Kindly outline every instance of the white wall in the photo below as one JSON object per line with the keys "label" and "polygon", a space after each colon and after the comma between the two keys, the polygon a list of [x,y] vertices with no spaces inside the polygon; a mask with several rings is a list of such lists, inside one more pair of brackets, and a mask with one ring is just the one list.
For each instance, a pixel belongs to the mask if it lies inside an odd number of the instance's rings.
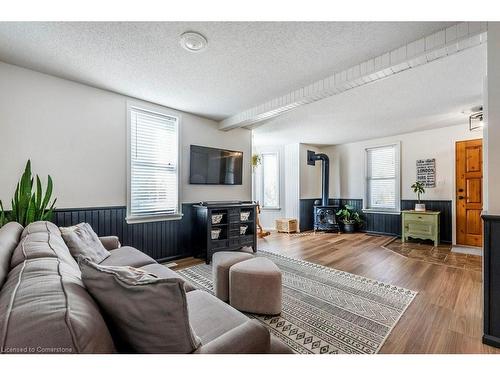
{"label": "white wall", "polygon": [[[269,152],[278,153],[279,157],[280,190],[279,209],[262,209],[260,217],[261,223],[264,228],[270,230],[274,230],[276,219],[285,217],[299,219],[299,144],[288,144],[286,145],[278,145],[274,146],[270,145],[262,146],[254,145],[253,152],[259,154]],[[254,199],[262,202],[261,191],[262,178],[261,174],[262,170],[259,166],[254,173]]]}
{"label": "white wall", "polygon": [[452,200],[454,196],[455,172],[455,142],[461,140],[482,138],[482,131],[469,132],[467,123],[455,126],[377,139],[322,148],[321,150],[331,154],[338,163],[333,163],[331,171],[332,179],[340,181],[340,186],[332,185],[329,192],[331,197],[358,199],[364,198],[364,172],[365,148],[397,142],[401,142],[401,199],[415,199],[415,195],[410,187],[416,179],[416,159],[436,158],[436,188],[428,188],[423,198],[429,200]]}
{"label": "white wall", "polygon": [[489,214],[500,215],[500,105],[500,34],[500,23],[496,22],[488,22],[488,57],[487,94],[485,102],[486,112],[485,145],[484,152],[487,170],[486,170],[484,183],[486,200],[484,208]]}
{"label": "white wall", "polygon": [[284,186],[285,194],[285,216],[289,218],[296,218],[299,222],[300,214],[300,183],[299,185],[300,177],[300,144],[290,144],[284,146],[285,172],[285,182]]}
{"label": "white wall", "polygon": [[[272,146],[258,147],[254,148],[253,153],[259,154],[266,153],[277,153],[279,161],[279,208],[269,208],[271,209],[262,208],[260,218],[261,225],[266,229],[275,229],[275,219],[286,216],[285,212],[286,198],[285,185],[286,187],[284,145],[280,145],[278,146]],[[264,198],[261,196],[262,190],[262,169],[260,165],[254,172],[254,199],[262,204]]]}
{"label": "white wall", "polygon": [[[45,178],[48,173],[53,177],[59,208],[126,205],[126,104],[128,97],[10,65],[0,62],[0,198],[8,208],[17,182],[28,158],[32,160],[33,171]],[[181,117],[182,171],[181,198],[183,202],[196,202],[202,200],[231,200],[251,198],[251,131],[239,129],[228,132],[218,131],[216,122],[171,109],[171,113]],[[244,151],[244,165],[243,186],[213,186],[189,185],[189,144],[226,148]]]}
{"label": "white wall", "polygon": [[310,150],[319,153],[324,152],[315,146],[306,144],[300,144],[299,162],[300,168],[300,199],[317,199],[321,197],[322,191],[322,185],[321,162],[317,162],[314,166],[307,164],[307,151]]}
{"label": "white wall", "polygon": [[[253,153],[276,152],[279,154],[280,162],[280,208],[276,209],[262,210],[260,218],[264,228],[274,230],[275,228],[275,220],[279,218],[296,218],[299,222],[300,216],[300,199],[317,199],[321,197],[321,186],[322,182],[321,167],[321,163],[318,163],[314,166],[307,165],[307,150],[311,150],[317,152],[324,152],[324,150],[313,145],[293,143],[295,144],[259,145],[255,143]],[[259,196],[260,189],[257,185],[261,184],[260,168],[257,168],[254,175],[254,199],[259,200],[263,199]]]}

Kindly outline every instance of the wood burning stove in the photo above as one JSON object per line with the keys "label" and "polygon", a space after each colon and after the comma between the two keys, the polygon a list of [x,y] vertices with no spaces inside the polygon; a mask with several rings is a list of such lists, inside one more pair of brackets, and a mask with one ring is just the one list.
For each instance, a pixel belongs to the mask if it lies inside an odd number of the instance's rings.
{"label": "wood burning stove", "polygon": [[318,200],[314,202],[314,230],[331,231],[340,231],[340,229],[337,220],[336,213],[339,207],[336,205],[330,205],[329,200],[329,159],[327,155],[323,154],[318,154],[313,151],[307,150],[307,161],[308,165],[314,165],[318,160],[322,161],[322,197],[321,201]]}

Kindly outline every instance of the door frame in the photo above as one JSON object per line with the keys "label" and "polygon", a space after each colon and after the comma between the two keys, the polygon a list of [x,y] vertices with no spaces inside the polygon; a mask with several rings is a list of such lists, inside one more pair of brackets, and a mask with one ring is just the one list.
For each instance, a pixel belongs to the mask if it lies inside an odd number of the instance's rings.
{"label": "door frame", "polygon": [[[452,243],[453,247],[457,245],[457,223],[456,194],[457,187],[456,186],[456,144],[459,142],[477,140],[481,140],[483,147],[483,175],[482,188],[484,193],[484,176],[485,172],[484,167],[484,140],[482,131],[478,131],[476,135],[475,132],[468,134],[470,136],[460,137],[452,140],[453,153],[452,178]],[[483,209],[484,207],[484,194],[483,195]],[[461,246],[467,247],[467,245],[458,245]]]}

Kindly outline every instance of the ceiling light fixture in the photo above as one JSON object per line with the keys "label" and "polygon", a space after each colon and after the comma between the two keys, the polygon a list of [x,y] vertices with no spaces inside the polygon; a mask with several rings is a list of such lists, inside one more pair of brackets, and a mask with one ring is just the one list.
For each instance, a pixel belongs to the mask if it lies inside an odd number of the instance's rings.
{"label": "ceiling light fixture", "polygon": [[483,108],[482,106],[478,106],[471,109],[472,112],[469,117],[469,130],[472,131],[478,130],[483,128],[484,127],[483,116]]}
{"label": "ceiling light fixture", "polygon": [[206,38],[202,34],[195,32],[190,31],[182,34],[180,38],[180,45],[188,51],[193,52],[200,52],[206,49],[208,42]]}

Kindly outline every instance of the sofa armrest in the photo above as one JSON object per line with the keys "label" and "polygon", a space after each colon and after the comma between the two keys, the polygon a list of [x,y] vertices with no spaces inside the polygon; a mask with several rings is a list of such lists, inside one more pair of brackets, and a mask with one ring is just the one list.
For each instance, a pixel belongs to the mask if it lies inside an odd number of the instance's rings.
{"label": "sofa armrest", "polygon": [[105,249],[109,251],[122,247],[117,236],[105,236],[103,237],[99,237],[100,240]]}
{"label": "sofa armrest", "polygon": [[254,319],[250,319],[250,320],[237,327],[234,328],[211,341],[199,347],[194,353],[199,354],[256,354],[269,353],[270,349],[270,334],[267,328]]}

